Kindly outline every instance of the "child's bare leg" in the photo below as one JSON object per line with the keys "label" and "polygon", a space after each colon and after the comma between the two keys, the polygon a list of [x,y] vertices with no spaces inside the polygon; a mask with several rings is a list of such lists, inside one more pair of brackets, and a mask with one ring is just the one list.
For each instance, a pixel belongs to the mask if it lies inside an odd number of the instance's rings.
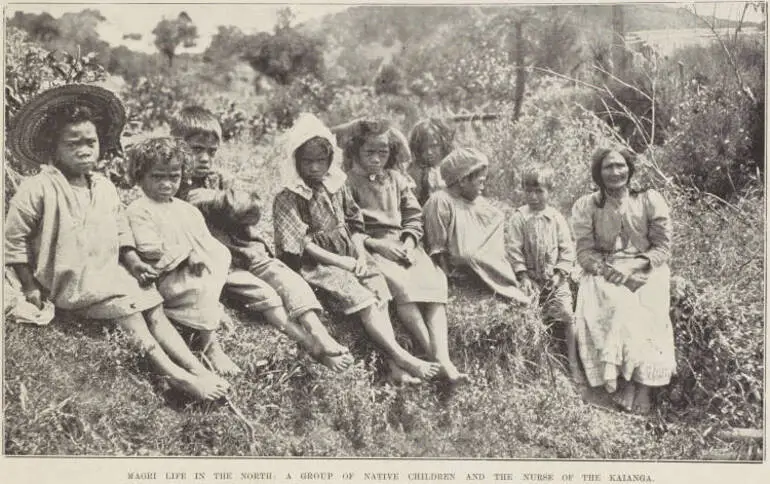
{"label": "child's bare leg", "polygon": [[437,362],[441,363],[442,372],[450,382],[455,383],[464,382],[468,381],[468,375],[459,371],[451,360],[449,355],[448,344],[448,333],[446,312],[446,308],[445,304],[433,303],[427,303],[423,305],[427,329],[429,333],[433,348],[432,352]]}
{"label": "child's bare leg", "polygon": [[440,370],[440,365],[422,360],[415,357],[397,343],[391,322],[386,311],[373,304],[359,312],[364,327],[368,335],[393,359],[396,364],[413,376],[423,379],[433,378]]}
{"label": "child's bare leg", "polygon": [[651,396],[651,387],[640,383],[635,383],[636,391],[633,404],[633,412],[643,415],[648,414],[651,410],[652,405]]}
{"label": "child's bare leg", "polygon": [[582,381],[577,358],[577,346],[573,320],[570,320],[565,323],[565,334],[568,363],[571,377],[574,383],[578,383]]}
{"label": "child's bare leg", "polygon": [[617,404],[624,410],[629,412],[633,411],[634,399],[636,392],[636,386],[634,382],[630,381],[629,382],[625,382],[621,390],[612,397],[616,404]]}
{"label": "child's bare leg", "polygon": [[289,320],[287,313],[283,307],[279,306],[280,307],[270,308],[262,312],[265,319],[274,327],[302,346],[306,351],[311,351],[314,343],[310,335],[306,332],[297,324]]}
{"label": "child's bare leg", "polygon": [[335,371],[341,371],[349,367],[354,361],[353,356],[349,354],[349,349],[337,342],[329,333],[318,317],[315,311],[311,310],[303,313],[297,318],[303,328],[310,336],[313,342],[312,347],[307,350],[313,354],[326,366]]}
{"label": "child's bare leg", "polygon": [[431,344],[431,336],[418,306],[416,303],[404,303],[396,305],[396,312],[398,317],[426,354],[431,356],[435,356],[435,352]]}
{"label": "child's bare leg", "polygon": [[213,378],[222,387],[226,390],[229,389],[229,383],[225,380],[208,370],[193,354],[178,332],[171,324],[163,312],[162,307],[158,306],[143,313],[150,332],[168,355],[181,366],[191,373],[200,377]]}
{"label": "child's bare leg", "polygon": [[214,400],[223,397],[228,389],[208,372],[198,375],[192,373],[174,363],[150,331],[142,314],[137,313],[128,317],[117,319],[117,323],[129,336],[138,347],[144,350],[152,363],[158,370],[161,375],[167,377],[172,385],[199,399]]}
{"label": "child's bare leg", "polygon": [[223,375],[236,375],[242,372],[241,368],[225,353],[217,336],[216,331],[212,330],[201,330],[199,333],[204,354],[209,360],[214,370]]}

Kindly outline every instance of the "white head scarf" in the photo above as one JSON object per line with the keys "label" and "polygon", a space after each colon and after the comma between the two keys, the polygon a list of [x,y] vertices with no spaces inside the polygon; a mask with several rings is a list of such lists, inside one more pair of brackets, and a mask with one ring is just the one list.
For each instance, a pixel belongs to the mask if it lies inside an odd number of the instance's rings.
{"label": "white head scarf", "polygon": [[312,190],[299,175],[296,168],[295,153],[298,148],[311,139],[317,137],[323,138],[331,144],[333,153],[330,167],[322,182],[326,189],[331,193],[337,192],[345,183],[346,175],[341,169],[342,153],[337,144],[336,138],[328,128],[315,115],[308,113],[301,113],[290,130],[285,133],[282,140],[285,156],[285,162],[281,170],[282,186],[308,200],[312,197]]}

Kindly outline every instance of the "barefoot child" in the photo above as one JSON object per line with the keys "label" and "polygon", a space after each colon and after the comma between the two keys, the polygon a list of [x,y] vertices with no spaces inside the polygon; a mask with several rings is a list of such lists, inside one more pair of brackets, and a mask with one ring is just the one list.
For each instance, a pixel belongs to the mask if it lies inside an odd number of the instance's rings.
{"label": "barefoot child", "polygon": [[568,278],[575,261],[575,250],[569,226],[564,216],[549,204],[549,196],[553,189],[554,172],[551,168],[543,166],[531,166],[524,169],[522,176],[522,187],[526,197],[527,204],[519,208],[513,216],[510,238],[510,256],[514,271],[523,291],[529,296],[535,291],[539,291],[539,302],[545,322],[550,326],[557,324],[557,333],[563,333],[563,341],[565,342],[569,368],[573,380],[577,381],[579,377],[574,332],[572,292],[569,287]]}
{"label": "barefoot child", "polygon": [[386,283],[364,248],[363,216],[345,184],[346,177],[339,166],[341,160],[334,136],[315,116],[302,113],[285,137],[287,159],[284,166],[283,189],[276,197],[274,203],[274,220],[276,247],[279,255],[291,266],[297,269],[310,285],[320,290],[327,298],[334,309],[347,315],[357,314],[361,319],[366,332],[393,360],[394,379],[402,377],[404,371],[413,378],[428,379],[438,374],[441,365],[420,360],[409,353],[397,343],[387,311],[387,303],[391,297]]}
{"label": "barefoot child", "polygon": [[523,303],[528,303],[529,299],[521,290],[512,268],[508,261],[504,245],[504,214],[481,195],[486,179],[489,161],[485,155],[476,149],[460,147],[451,152],[441,164],[441,172],[447,187],[433,194],[424,207],[425,241],[427,251],[448,275],[454,267],[468,268],[498,295]]}
{"label": "barefoot child", "polygon": [[409,149],[401,137],[394,134],[396,130],[381,120],[361,120],[350,127],[350,135],[346,137],[347,142],[343,147],[348,172],[347,184],[354,199],[361,209],[367,238],[364,243],[387,282],[395,303],[398,317],[407,327],[425,353],[441,365],[441,374],[453,383],[467,380],[467,376],[459,372],[449,357],[446,314],[447,288],[446,276],[425,253],[421,244],[423,234],[422,211],[406,177],[393,168],[401,153]]}
{"label": "barefoot child", "polygon": [[419,121],[412,129],[409,136],[409,144],[413,161],[408,170],[409,173],[416,183],[416,195],[420,204],[424,205],[433,193],[447,187],[441,175],[440,166],[442,160],[453,150],[454,136],[454,131],[444,120],[437,118],[430,118]]}
{"label": "barefoot child", "polygon": [[261,202],[256,195],[232,189],[223,176],[212,167],[221,139],[221,127],[215,115],[200,107],[191,106],[183,109],[173,122],[171,135],[186,141],[193,151],[193,164],[190,175],[177,196],[201,210],[211,233],[231,251],[232,263],[224,288],[225,294],[241,301],[248,310],[261,312],[269,323],[299,343],[315,359],[335,371],[342,371],[354,362],[347,348],[339,344],[328,332],[321,322],[318,315],[322,308],[311,288],[299,275],[273,256],[265,242],[255,231],[261,215]]}
{"label": "barefoot child", "polygon": [[170,138],[151,138],[131,147],[128,157],[132,179],[139,184],[144,195],[130,204],[126,211],[140,257],[152,266],[157,274],[157,287],[163,299],[164,312],[170,320],[198,332],[203,352],[217,371],[223,374],[237,374],[240,370],[224,352],[217,338],[216,331],[222,316],[222,309],[219,300],[231,260],[229,250],[211,235],[199,210],[188,203],[174,197],[180,186],[184,170],[191,166],[192,154],[183,142]]}
{"label": "barefoot child", "polygon": [[152,285],[140,285],[136,280],[149,281],[156,275],[154,269],[141,261],[134,248],[134,241],[114,186],[104,177],[92,172],[97,160],[110,149],[119,147],[119,139],[125,120],[124,107],[113,94],[101,88],[85,85],[67,85],[48,90],[27,103],[15,117],[8,141],[11,152],[18,160],[40,165],[40,173],[24,181],[9,204],[5,228],[5,263],[14,269],[21,281],[25,299],[40,307],[47,298],[59,309],[76,318],[112,320],[129,335],[172,385],[200,399],[214,400],[225,395],[228,383],[207,370],[194,356],[163,313],[161,297]]}

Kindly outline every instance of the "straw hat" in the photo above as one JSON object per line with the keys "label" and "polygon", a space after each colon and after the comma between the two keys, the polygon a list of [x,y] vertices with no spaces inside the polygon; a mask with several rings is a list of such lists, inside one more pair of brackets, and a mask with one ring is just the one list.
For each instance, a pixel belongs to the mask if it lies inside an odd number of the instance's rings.
{"label": "straw hat", "polygon": [[100,159],[111,149],[120,150],[120,136],[126,120],[125,110],[121,102],[111,91],[94,85],[78,84],[69,84],[47,90],[33,98],[22,107],[10,122],[11,128],[8,134],[7,147],[18,160],[35,165],[47,162],[49,155],[42,140],[53,134],[42,132],[51,114],[62,107],[69,105],[87,106],[100,120],[97,130],[100,138]]}

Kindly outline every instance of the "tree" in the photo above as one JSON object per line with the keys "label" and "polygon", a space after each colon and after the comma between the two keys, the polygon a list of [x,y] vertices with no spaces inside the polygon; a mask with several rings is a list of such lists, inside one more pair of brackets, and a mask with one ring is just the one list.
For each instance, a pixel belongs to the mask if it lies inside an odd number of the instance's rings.
{"label": "tree", "polygon": [[255,70],[271,78],[281,85],[289,85],[295,79],[306,75],[310,75],[318,79],[322,79],[324,69],[323,48],[324,44],[322,39],[304,34],[291,25],[293,13],[288,9],[282,9],[275,27],[273,35],[263,32],[249,36],[243,57],[251,66]]}
{"label": "tree", "polygon": [[7,24],[8,27],[15,27],[27,32],[31,41],[45,45],[61,37],[59,25],[57,20],[48,13],[34,14],[28,14],[23,12],[17,11],[12,18],[8,19]]}
{"label": "tree", "polygon": [[248,40],[246,35],[237,27],[233,26],[219,26],[217,33],[213,35],[210,43],[204,52],[203,57],[206,62],[222,63],[240,56],[244,54]]}
{"label": "tree", "polygon": [[197,27],[193,24],[191,19],[186,12],[181,12],[175,20],[164,19],[159,22],[152,32],[155,36],[155,45],[161,53],[168,59],[169,67],[173,65],[173,60],[176,54],[176,50],[180,44],[185,48],[189,48],[196,45],[196,39],[198,38]]}

